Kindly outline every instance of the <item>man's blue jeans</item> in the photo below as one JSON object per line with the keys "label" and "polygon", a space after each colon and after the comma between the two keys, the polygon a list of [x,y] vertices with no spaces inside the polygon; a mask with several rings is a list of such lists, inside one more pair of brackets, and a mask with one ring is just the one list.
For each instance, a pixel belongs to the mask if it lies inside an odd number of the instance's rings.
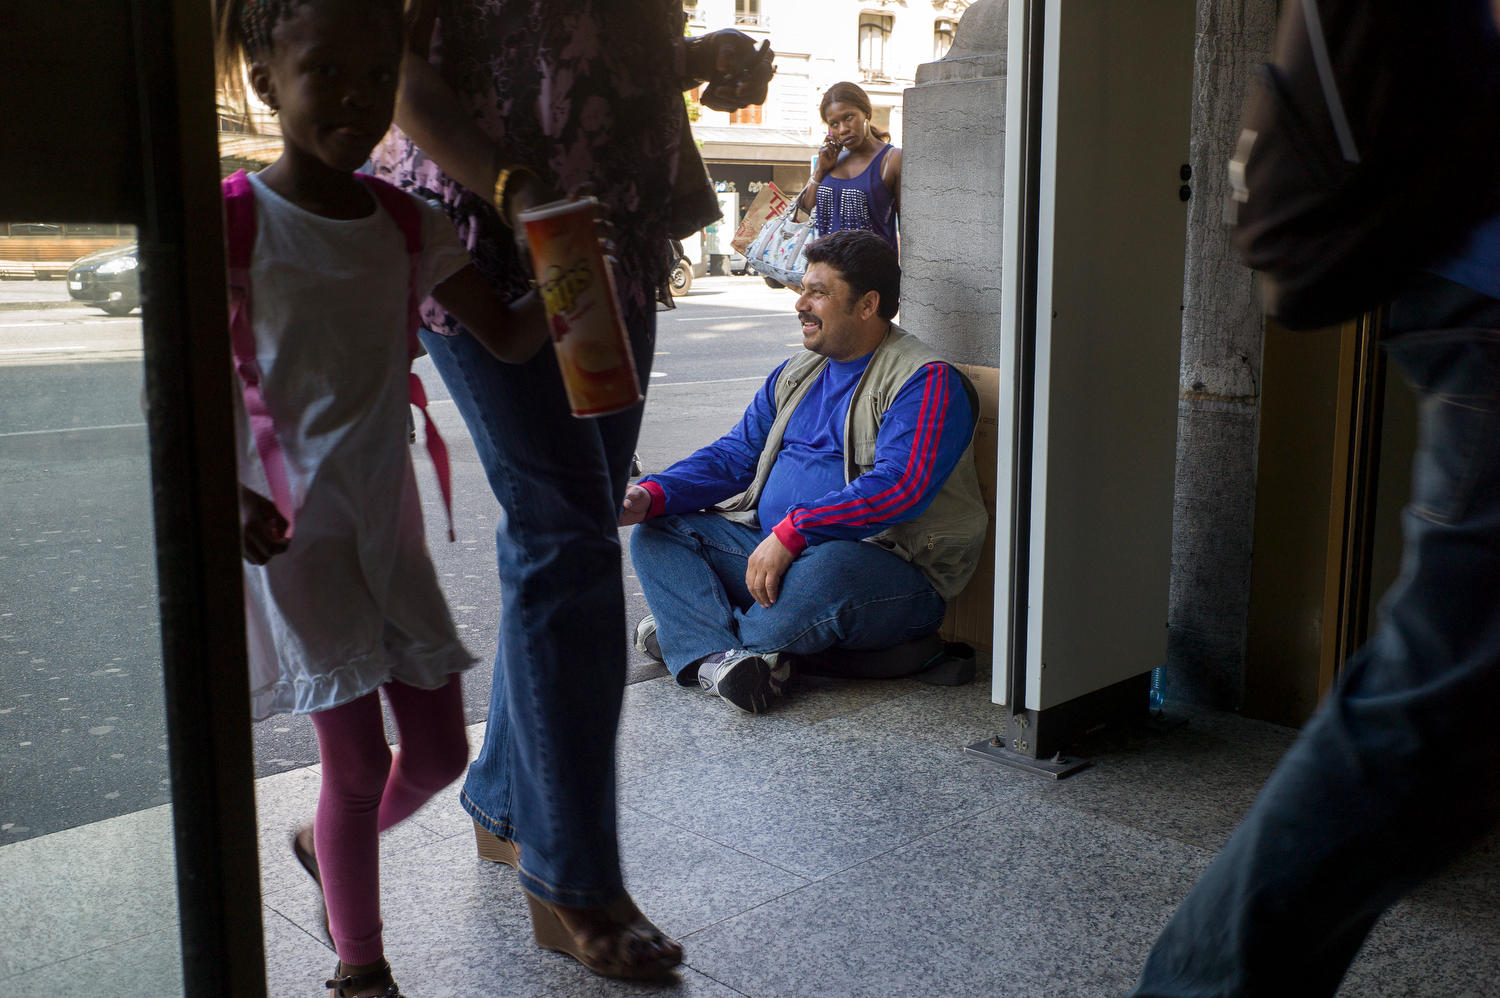
{"label": "man's blue jeans", "polygon": [[668,669],[685,686],[695,682],[696,668],[688,668],[707,655],[732,649],[809,654],[834,647],[877,651],[931,634],[942,624],[946,604],[919,570],[895,554],[863,541],[831,541],[810,546],[787,568],[777,600],[770,608],[757,605],[744,582],[748,558],[764,538],[759,530],[708,512],[663,516],[638,524],[631,537],[632,562],[657,626],[657,637]]}
{"label": "man's blue jeans", "polygon": [[1500,302],[1436,278],[1422,277],[1391,308],[1390,356],[1420,393],[1420,439],[1414,461],[1411,501],[1404,512],[1403,574],[1383,601],[1375,634],[1350,660],[1341,681],[1320,707],[1274,772],[1249,814],[1169,922],[1150,954],[1135,996],[1332,995],[1379,914],[1423,879],[1445,866],[1500,820]]}
{"label": "man's blue jeans", "polygon": [[[616,831],[615,739],[625,680],[626,633],[617,520],[643,407],[596,419],[572,417],[550,344],[525,365],[502,364],[467,334],[449,338],[423,329],[420,336],[468,428],[501,510],[495,537],[502,607],[487,730],[462,790],[461,803],[480,825],[522,844],[521,885],[545,900],[581,907],[602,906],[623,892]],[[654,312],[627,318],[640,378],[648,378],[656,325]]]}

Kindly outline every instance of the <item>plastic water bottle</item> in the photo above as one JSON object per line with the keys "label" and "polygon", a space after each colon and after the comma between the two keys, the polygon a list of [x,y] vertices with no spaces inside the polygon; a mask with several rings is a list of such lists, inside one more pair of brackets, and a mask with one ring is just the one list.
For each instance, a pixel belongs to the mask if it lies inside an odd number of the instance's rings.
{"label": "plastic water bottle", "polygon": [[1149,692],[1149,707],[1152,712],[1162,709],[1164,698],[1165,670],[1163,666],[1151,670]]}

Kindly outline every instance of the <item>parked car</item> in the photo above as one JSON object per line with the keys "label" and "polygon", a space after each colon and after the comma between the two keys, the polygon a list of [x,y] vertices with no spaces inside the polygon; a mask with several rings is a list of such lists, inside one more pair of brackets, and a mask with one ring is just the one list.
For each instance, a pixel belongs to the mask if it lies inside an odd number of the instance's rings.
{"label": "parked car", "polygon": [[675,256],[675,264],[669,276],[669,290],[672,297],[681,297],[687,294],[691,288],[693,280],[693,264],[686,254],[682,242],[673,237],[670,241],[672,251]]}
{"label": "parked car", "polygon": [[72,299],[100,308],[110,315],[123,316],[137,308],[140,303],[138,271],[138,246],[135,241],[102,250],[80,258],[71,265],[67,275],[69,293]]}

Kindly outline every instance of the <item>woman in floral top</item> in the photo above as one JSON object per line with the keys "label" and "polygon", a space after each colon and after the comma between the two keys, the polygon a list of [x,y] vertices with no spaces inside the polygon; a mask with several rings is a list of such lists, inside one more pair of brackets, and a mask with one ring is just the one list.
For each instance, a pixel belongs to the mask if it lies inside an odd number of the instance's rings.
{"label": "woman in floral top", "polygon": [[[626,633],[616,518],[638,432],[642,406],[594,420],[571,416],[552,350],[520,366],[499,364],[450,316],[428,300],[421,337],[468,427],[502,510],[496,541],[503,609],[485,741],[465,780],[460,802],[474,819],[481,857],[517,865],[539,945],[569,953],[598,973],[624,977],[656,977],[681,961],[682,950],[639,912],[622,885],[616,830],[614,746],[625,675]],[[613,226],[620,297],[640,377],[647,381],[653,355],[656,301],[667,301],[668,237],[686,235],[718,217],[718,205],[691,137],[681,92],[708,80],[705,103],[731,109],[764,100],[772,55],[736,31],[685,40],[678,0],[428,0],[417,5],[398,123],[374,154],[376,175],[442,203],[491,284],[513,298],[528,290],[530,275],[508,221],[528,205],[587,191],[603,201]],[[505,219],[491,203],[498,177]]]}

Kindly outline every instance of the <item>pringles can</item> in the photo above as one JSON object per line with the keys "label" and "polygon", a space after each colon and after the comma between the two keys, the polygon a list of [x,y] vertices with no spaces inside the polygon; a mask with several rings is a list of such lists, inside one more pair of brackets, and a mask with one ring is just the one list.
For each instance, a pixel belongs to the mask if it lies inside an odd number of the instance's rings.
{"label": "pringles can", "polygon": [[593,196],[550,203],[520,213],[519,221],[523,224],[569,404],[575,417],[593,417],[621,411],[643,399],[619,303],[612,271],[600,248],[596,228],[598,202]]}

